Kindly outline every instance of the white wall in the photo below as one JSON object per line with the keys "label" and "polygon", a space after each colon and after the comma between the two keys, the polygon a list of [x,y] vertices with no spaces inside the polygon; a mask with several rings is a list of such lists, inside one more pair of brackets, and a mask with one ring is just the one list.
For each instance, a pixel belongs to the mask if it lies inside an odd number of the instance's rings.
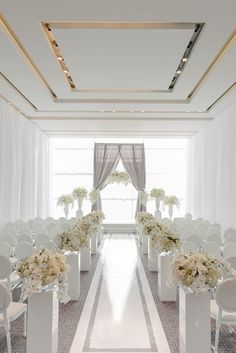
{"label": "white wall", "polygon": [[236,103],[219,115],[208,125],[190,139],[188,145],[188,165],[187,188],[187,210],[191,212],[195,217],[202,217],[208,219],[212,222],[219,222],[225,228],[232,226],[236,227]]}
{"label": "white wall", "polygon": [[26,220],[35,216],[45,217],[48,213],[48,139],[46,135],[30,121],[25,118],[0,97],[0,225],[8,221],[13,221],[20,218]]}

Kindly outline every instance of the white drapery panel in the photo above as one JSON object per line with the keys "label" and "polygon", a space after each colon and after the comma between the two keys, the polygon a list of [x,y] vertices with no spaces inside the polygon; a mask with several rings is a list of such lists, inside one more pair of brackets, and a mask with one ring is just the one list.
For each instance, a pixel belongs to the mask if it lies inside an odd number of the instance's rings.
{"label": "white drapery panel", "polygon": [[2,99],[0,99],[0,224],[18,219],[26,220],[37,216],[44,217],[48,215],[49,175],[49,169],[48,164],[49,150],[48,137],[43,132],[27,119],[20,114]]}
{"label": "white drapery panel", "polygon": [[[144,144],[103,144],[95,144],[94,151],[94,180],[93,185],[94,189],[101,191],[107,184],[107,179],[109,176],[115,169],[120,159],[121,160],[126,171],[130,176],[132,184],[139,191],[145,190],[146,180],[145,157]],[[138,198],[137,202],[136,213],[140,211],[145,211],[147,207],[141,204],[139,198]],[[99,200],[92,206],[92,210],[102,210],[101,199],[99,196]]]}
{"label": "white drapery panel", "polygon": [[236,103],[219,115],[208,125],[198,133],[191,138],[188,145],[188,162],[187,185],[187,210],[191,212],[195,217],[201,217],[208,219],[212,222],[219,222],[225,228],[232,226],[236,227],[236,129]]}

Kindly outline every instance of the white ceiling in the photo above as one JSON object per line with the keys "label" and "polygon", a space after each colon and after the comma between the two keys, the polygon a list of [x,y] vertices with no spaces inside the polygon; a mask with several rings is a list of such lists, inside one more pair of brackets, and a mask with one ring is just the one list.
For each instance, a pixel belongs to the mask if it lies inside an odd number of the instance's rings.
{"label": "white ceiling", "polygon": [[[0,26],[0,49],[1,53],[0,68],[1,74],[0,95],[15,106],[48,134],[66,135],[70,134],[95,135],[108,135],[153,136],[160,135],[191,136],[234,101],[236,97],[236,72],[235,68],[236,46],[236,0],[200,0],[196,1],[188,0],[118,0],[72,0],[68,1],[56,0],[22,0],[18,2],[11,0],[0,0],[1,21]],[[198,23],[204,23],[202,30],[180,75],[172,91],[169,87],[190,40]],[[71,88],[50,42],[50,34],[55,38],[75,88]],[[50,33],[43,27],[43,23],[48,23],[51,29]]]}

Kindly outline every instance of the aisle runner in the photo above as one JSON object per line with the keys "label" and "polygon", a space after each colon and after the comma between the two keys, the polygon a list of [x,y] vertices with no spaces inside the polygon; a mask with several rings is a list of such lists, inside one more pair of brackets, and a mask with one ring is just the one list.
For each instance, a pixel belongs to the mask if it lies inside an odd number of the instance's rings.
{"label": "aisle runner", "polygon": [[105,240],[102,248],[101,255],[85,304],[76,332],[70,353],[91,352],[151,352],[170,353],[170,351],[163,329],[140,258],[137,251],[135,240],[128,237],[121,238],[114,237]]}

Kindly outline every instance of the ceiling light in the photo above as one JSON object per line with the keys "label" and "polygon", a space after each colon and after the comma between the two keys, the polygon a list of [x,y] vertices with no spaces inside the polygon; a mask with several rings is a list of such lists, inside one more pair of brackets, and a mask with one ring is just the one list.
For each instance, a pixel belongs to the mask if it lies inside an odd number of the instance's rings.
{"label": "ceiling light", "polygon": [[68,70],[64,69],[66,70],[63,70],[64,73],[68,73]]}
{"label": "ceiling light", "polygon": [[184,62],[186,62],[188,60],[185,56],[182,60]]}
{"label": "ceiling light", "polygon": [[177,70],[176,72],[177,74],[181,74],[182,71],[181,70]]}
{"label": "ceiling light", "polygon": [[59,61],[62,61],[64,59],[60,56],[57,57]]}
{"label": "ceiling light", "polygon": [[117,111],[115,110],[111,111],[115,113]]}
{"label": "ceiling light", "polygon": [[133,113],[135,111],[132,110],[129,112]]}
{"label": "ceiling light", "polygon": [[146,111],[143,110],[140,112],[144,113]]}
{"label": "ceiling light", "polygon": [[105,111],[104,110],[100,110],[101,113]]}

